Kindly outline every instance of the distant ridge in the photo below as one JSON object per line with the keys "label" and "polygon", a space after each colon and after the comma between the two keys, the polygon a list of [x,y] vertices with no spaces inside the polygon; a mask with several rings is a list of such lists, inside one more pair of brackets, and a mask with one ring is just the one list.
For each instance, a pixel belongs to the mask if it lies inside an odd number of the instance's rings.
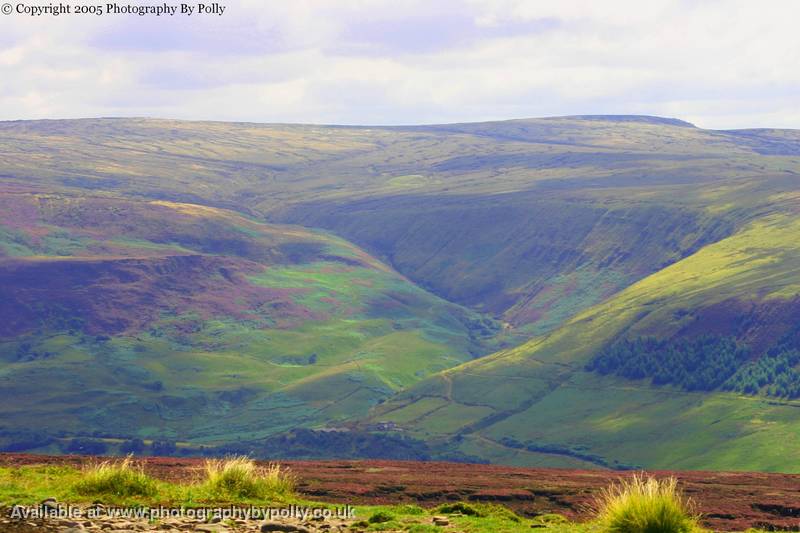
{"label": "distant ridge", "polygon": [[694,124],[679,119],[662,117],[645,115],[576,115],[567,117],[552,117],[555,118],[571,118],[583,120],[609,121],[616,122],[625,122],[646,123],[684,127],[697,128]]}
{"label": "distant ridge", "polygon": [[[164,117],[145,117],[135,116],[34,119],[0,120],[0,125],[9,127],[29,124],[52,125],[65,125],[98,122],[169,122],[185,124],[214,124],[219,125],[305,127],[326,127],[356,129],[377,129],[436,128],[452,126],[477,126],[489,124],[511,124],[521,122],[548,120],[577,120],[628,123],[644,123],[693,128],[698,128],[694,124],[680,119],[645,115],[601,115],[568,115],[537,117],[509,118],[495,120],[442,123],[407,124],[393,125],[367,124],[288,123],[272,122],[234,121],[197,119],[189,120]],[[732,131],[752,131],[751,127]]]}

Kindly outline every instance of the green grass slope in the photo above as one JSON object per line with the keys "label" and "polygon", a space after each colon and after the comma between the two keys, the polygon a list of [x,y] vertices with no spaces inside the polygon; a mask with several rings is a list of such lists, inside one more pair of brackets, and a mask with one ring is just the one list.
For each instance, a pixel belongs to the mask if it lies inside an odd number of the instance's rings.
{"label": "green grass slope", "polygon": [[297,227],[268,225],[222,209],[163,201],[130,200],[99,193],[92,196],[28,191],[13,187],[0,195],[0,427],[9,441],[16,432],[39,431],[51,434],[182,439],[204,442],[254,438],[292,427],[335,424],[365,412],[375,403],[433,373],[487,352],[496,327],[492,321],[430,295],[363,251],[338,238]]}
{"label": "green grass slope", "polygon": [[[563,456],[582,458],[604,467],[645,466],[649,468],[695,468],[800,471],[800,452],[794,444],[800,431],[799,402],[760,394],[746,396],[720,390],[693,392],[671,385],[654,385],[648,379],[630,380],[586,371],[586,364],[615,339],[651,336],[665,339],[688,338],[714,333],[732,336],[754,349],[751,364],[763,355],[763,348],[796,328],[796,304],[800,291],[800,220],[793,213],[775,213],[753,222],[744,229],[628,287],[609,300],[571,318],[563,327],[515,348],[442,372],[405,392],[373,413],[374,420],[398,421],[414,433],[473,453],[484,439],[505,447],[509,457],[524,449],[550,453],[555,460]],[[441,404],[419,416],[432,401]]]}
{"label": "green grass slope", "polygon": [[[550,330],[578,312],[600,302],[625,287],[729,235],[772,207],[778,194],[797,190],[799,140],[796,132],[723,132],[703,130],[683,123],[649,117],[568,117],[419,128],[420,133],[441,136],[435,155],[419,149],[419,160],[401,171],[404,175],[390,180],[394,193],[386,189],[365,195],[334,196],[289,205],[270,213],[275,219],[328,229],[370,250],[415,281],[450,300],[496,314],[522,330],[536,334]],[[461,146],[453,153],[448,143],[457,139]]]}

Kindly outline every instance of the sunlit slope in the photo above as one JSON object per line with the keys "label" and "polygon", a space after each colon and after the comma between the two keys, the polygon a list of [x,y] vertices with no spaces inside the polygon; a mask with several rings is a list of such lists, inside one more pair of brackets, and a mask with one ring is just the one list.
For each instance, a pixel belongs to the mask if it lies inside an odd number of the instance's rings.
{"label": "sunlit slope", "polygon": [[287,219],[291,221],[332,230],[383,257],[402,272],[448,299],[501,317],[516,326],[534,325],[532,331],[547,330],[638,280],[690,254],[706,244],[726,237],[736,227],[736,217],[712,214],[696,206],[677,204],[639,197],[642,191],[627,191],[633,196],[627,200],[569,199],[530,192],[514,194],[449,198],[386,198],[353,202],[337,206],[323,205]]}
{"label": "sunlit slope", "polygon": [[712,132],[672,121],[643,117],[581,117],[427,127],[421,132],[484,140],[481,146],[464,145],[459,153],[443,154],[442,161],[418,162],[416,169],[391,180],[397,191],[324,198],[288,205],[269,212],[273,219],[328,229],[369,250],[412,279],[448,299],[496,315],[528,333],[540,334],[635,282],[723,238],[774,208],[775,194],[797,190],[799,139],[796,132]]}
{"label": "sunlit slope", "polygon": [[14,190],[0,195],[0,431],[46,430],[48,434],[89,435],[97,432],[118,437],[149,437],[228,441],[272,433],[286,428],[338,422],[366,412],[376,402],[430,374],[488,351],[486,343],[495,331],[493,322],[427,293],[363,251],[338,238],[303,228],[265,224],[222,209],[162,201],[134,201],[107,195],[80,196]]}
{"label": "sunlit slope", "polygon": [[[800,291],[800,220],[793,214],[774,214],[754,222],[731,237],[717,242],[637,283],[603,303],[575,316],[559,329],[516,348],[456,367],[411,388],[374,413],[372,419],[403,421],[414,433],[435,439],[460,435],[449,442],[467,453],[480,453],[483,439],[505,444],[511,456],[515,447],[532,447],[551,451],[554,456],[573,455],[593,458],[599,466],[630,466],[800,471],[800,449],[793,445],[800,433],[800,402],[719,392],[689,392],[672,387],[651,385],[648,380],[626,380],[585,372],[585,364],[614,338],[647,335],[668,338],[709,333],[734,334],[757,348],[760,340],[778,338],[797,324],[794,311]],[[420,407],[438,401],[433,409]]]}

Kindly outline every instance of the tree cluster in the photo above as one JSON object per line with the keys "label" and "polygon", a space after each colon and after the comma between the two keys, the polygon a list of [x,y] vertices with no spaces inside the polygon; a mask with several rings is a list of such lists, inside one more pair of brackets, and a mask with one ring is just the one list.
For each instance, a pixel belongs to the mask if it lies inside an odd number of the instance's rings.
{"label": "tree cluster", "polygon": [[693,339],[661,340],[651,337],[641,337],[631,340],[623,339],[606,348],[587,364],[587,370],[606,375],[611,374],[631,379],[641,379],[650,378],[655,385],[674,385],[689,391],[710,391],[721,387],[749,358],[749,349],[732,338],[715,336],[705,336]]}
{"label": "tree cluster", "polygon": [[748,394],[757,394],[762,393],[768,396],[779,397],[791,399],[800,398],[800,372],[795,368],[800,362],[800,351],[784,344],[779,345],[767,351],[765,355],[756,361],[745,366],[724,384],[723,389]]}
{"label": "tree cluster", "polygon": [[759,394],[790,399],[800,398],[800,330],[800,326],[782,337],[758,359],[751,360],[749,348],[731,337],[709,336],[694,339],[660,340],[653,337],[642,337],[620,340],[607,347],[587,364],[586,369],[606,375],[610,374],[631,379],[651,379],[654,385],[671,384],[689,391],[701,391],[722,390],[754,395]]}

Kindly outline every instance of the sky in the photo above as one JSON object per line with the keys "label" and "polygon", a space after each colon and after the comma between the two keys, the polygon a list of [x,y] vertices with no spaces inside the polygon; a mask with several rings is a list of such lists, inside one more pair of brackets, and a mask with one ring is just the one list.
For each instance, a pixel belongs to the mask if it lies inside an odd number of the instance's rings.
{"label": "sky", "polygon": [[[380,125],[460,122],[580,114],[644,114],[681,118],[706,128],[725,129],[759,127],[800,128],[800,2],[793,0],[421,0],[221,0],[225,14],[162,17],[113,14],[94,15],[28,16],[16,13],[18,2],[9,0],[15,12],[0,16],[0,120],[113,116],[136,116],[204,120]],[[121,0],[117,4],[160,5],[164,2]],[[74,0],[70,4],[101,5],[108,3]],[[51,2],[31,1],[26,6],[45,6]]]}

